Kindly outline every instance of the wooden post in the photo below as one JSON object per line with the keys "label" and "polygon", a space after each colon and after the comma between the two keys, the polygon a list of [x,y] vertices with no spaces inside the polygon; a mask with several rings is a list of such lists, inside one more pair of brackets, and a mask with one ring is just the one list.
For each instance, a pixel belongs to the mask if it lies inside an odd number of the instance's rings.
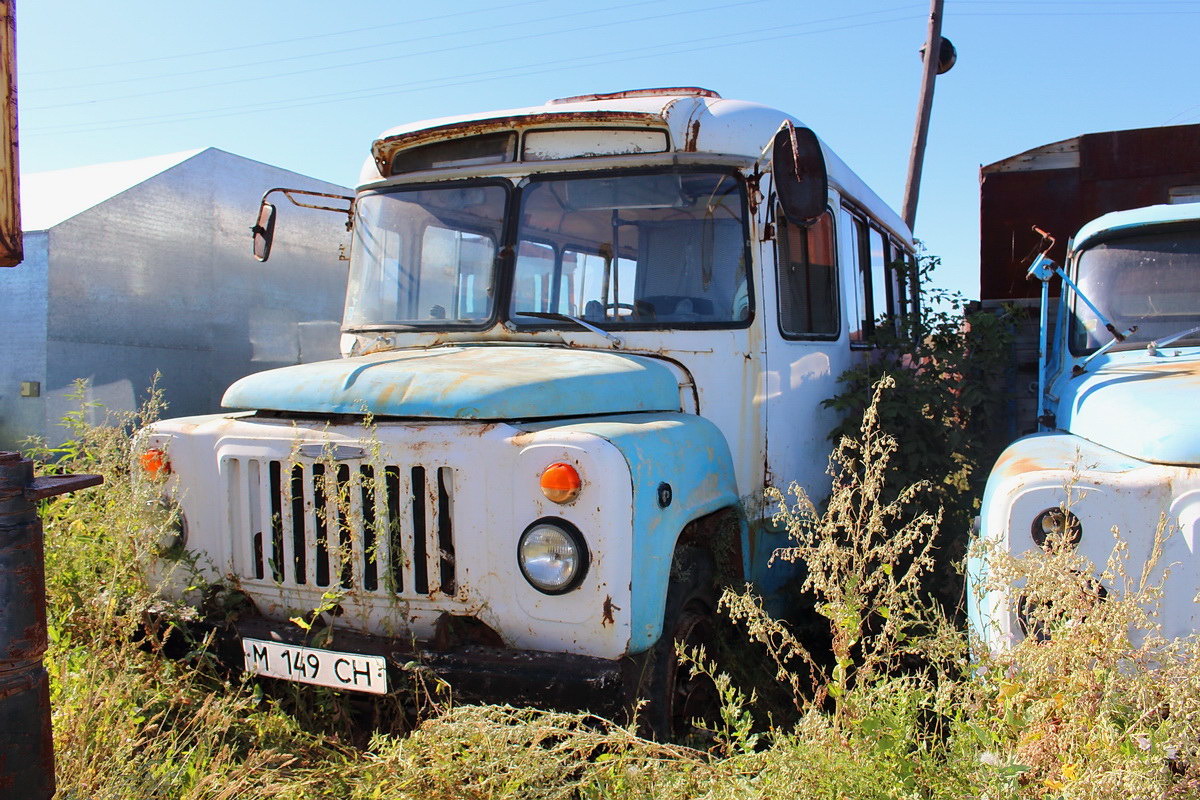
{"label": "wooden post", "polygon": [[908,169],[902,212],[902,216],[911,231],[914,227],[917,204],[935,83],[941,51],[941,32],[943,0],[931,0],[931,5],[924,56],[924,70],[919,100],[918,111]]}
{"label": "wooden post", "polygon": [[23,242],[19,203],[19,178],[16,65],[15,0],[0,0],[0,91],[4,92],[4,104],[0,121],[0,267],[14,267],[23,260]]}

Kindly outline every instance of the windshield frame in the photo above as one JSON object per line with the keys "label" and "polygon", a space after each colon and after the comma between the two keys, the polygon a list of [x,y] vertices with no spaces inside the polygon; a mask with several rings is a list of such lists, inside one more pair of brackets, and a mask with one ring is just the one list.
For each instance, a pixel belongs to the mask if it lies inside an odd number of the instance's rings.
{"label": "windshield frame", "polygon": [[[1070,277],[1078,284],[1081,278],[1081,260],[1097,246],[1116,244],[1127,241],[1187,232],[1200,233],[1200,220],[1188,219],[1161,223],[1116,228],[1088,237],[1083,248],[1075,251],[1071,257]],[[1064,308],[1069,324],[1063,325],[1068,353],[1076,357],[1087,357],[1097,352],[1104,344],[1093,347],[1076,347],[1075,343],[1079,330],[1079,317],[1078,310],[1082,302],[1079,291],[1068,291]],[[1144,349],[1155,339],[1140,337],[1135,341],[1118,342],[1107,348],[1108,353]],[[1190,344],[1171,343],[1173,347],[1197,346],[1200,342],[1200,334],[1183,338],[1179,342],[1194,342]],[[1179,330],[1184,330],[1192,326],[1184,319]],[[1200,309],[1197,309],[1197,324],[1200,324]]]}
{"label": "windshield frame", "polygon": [[[740,203],[742,250],[746,275],[748,312],[745,320],[682,322],[622,322],[606,321],[597,326],[607,331],[732,330],[750,328],[757,319],[756,281],[751,234],[752,217],[746,176],[741,168],[727,164],[680,164],[671,162],[622,168],[596,168],[584,170],[540,171],[521,175],[457,176],[435,180],[428,176],[419,181],[377,184],[357,192],[355,226],[359,221],[357,207],[363,197],[428,190],[496,186],[504,188],[505,200],[501,232],[493,262],[493,288],[496,293],[489,316],[473,322],[425,321],[347,324],[343,313],[341,332],[347,334],[395,333],[432,334],[447,332],[483,332],[502,324],[509,329],[532,333],[546,331],[561,332],[579,330],[576,324],[566,321],[514,319],[512,309],[523,192],[532,184],[560,180],[664,174],[708,174],[728,176],[734,180]],[[534,237],[529,240],[553,247],[552,243]],[[351,270],[355,254],[352,246]]]}
{"label": "windshield frame", "polygon": [[[507,268],[509,243],[512,239],[512,222],[515,192],[512,181],[502,177],[480,177],[389,184],[362,190],[356,195],[354,223],[356,231],[352,237],[351,262],[349,269],[353,270],[356,248],[352,244],[358,240],[357,230],[361,200],[365,197],[443,189],[459,189],[490,186],[503,188],[504,204],[501,214],[500,237],[495,243],[495,252],[492,263],[492,288],[495,293],[490,314],[476,321],[466,322],[455,322],[444,320],[412,321],[408,322],[347,324],[344,311],[340,332],[348,334],[361,334],[390,332],[413,333],[433,333],[463,331],[483,331],[494,327],[501,318],[503,295],[499,294]],[[349,300],[350,286],[348,273],[346,299]]]}
{"label": "windshield frame", "polygon": [[[751,218],[746,177],[740,169],[726,165],[687,164],[683,165],[671,163],[618,169],[598,169],[556,172],[541,172],[524,176],[517,185],[511,208],[510,232],[512,237],[508,245],[509,261],[503,269],[507,285],[503,286],[502,310],[505,323],[520,331],[553,331],[578,330],[578,325],[566,321],[540,319],[532,323],[521,314],[513,315],[513,283],[516,277],[516,253],[519,237],[524,193],[534,184],[560,180],[671,174],[707,174],[729,176],[734,180],[740,202],[742,251],[746,275],[748,311],[745,320],[683,322],[655,321],[624,322],[609,320],[592,323],[606,331],[730,330],[748,328],[755,323],[757,312],[755,297],[756,284],[751,237]],[[528,241],[551,245],[532,236]]]}

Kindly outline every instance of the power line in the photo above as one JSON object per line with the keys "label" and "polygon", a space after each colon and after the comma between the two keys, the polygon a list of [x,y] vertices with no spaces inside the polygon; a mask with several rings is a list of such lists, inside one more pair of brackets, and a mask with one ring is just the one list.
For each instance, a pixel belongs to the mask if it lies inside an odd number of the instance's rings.
{"label": "power line", "polygon": [[460,18],[466,14],[477,14],[508,10],[514,8],[551,2],[551,0],[522,0],[522,2],[510,3],[467,12],[459,11],[411,20],[380,24],[331,32],[284,39],[273,40],[215,49],[177,53],[160,56],[87,65],[78,65],[46,70],[25,71],[24,76],[42,75],[157,62],[269,47],[278,45],[340,36],[454,18]]}
{"label": "power line", "polygon": [[[52,87],[34,88],[33,92],[64,91],[157,80],[232,70],[285,62],[318,58],[324,56],[392,47],[439,38],[455,37],[507,28],[620,10],[645,5],[660,3],[666,0],[637,0],[600,8],[554,15],[534,20],[520,20],[468,29],[458,29],[444,33],[437,33],[369,45],[363,45],[232,64],[225,64],[177,72],[160,73],[112,80]],[[200,88],[225,84],[215,83],[188,88]],[[685,10],[676,14],[691,13]],[[465,44],[460,47],[468,47],[473,45]],[[365,62],[354,62],[352,65]]]}
{"label": "power line", "polygon": [[[597,56],[557,60],[476,73],[469,73],[421,81],[366,88],[347,93],[341,92],[298,100],[208,110],[200,113],[182,112],[177,114],[125,119],[99,125],[91,124],[30,129],[22,133],[75,135],[156,124],[169,124],[307,107],[342,102],[352,102],[386,96],[542,74],[555,69],[576,69],[649,58],[779,40],[913,20],[925,15],[909,13],[903,16],[807,31],[792,32],[730,42],[711,44],[694,49],[690,45],[733,36],[742,36],[862,16],[857,14],[785,26],[775,26],[728,34],[618,51],[609,51],[601,61]],[[653,51],[640,55],[632,55],[647,50]],[[588,63],[576,63],[586,59]]]}
{"label": "power line", "polygon": [[[259,75],[176,88],[161,89],[101,98],[38,106],[27,106],[27,110],[50,110],[122,100],[164,95],[199,89],[211,88],[313,73],[399,60],[485,46],[593,30],[600,28],[695,14],[762,3],[771,0],[740,0],[740,1],[634,18],[628,18],[547,32],[509,36],[481,43],[467,43],[421,51],[412,51],[398,55],[265,75]],[[641,5],[658,0],[640,0],[630,5]]]}

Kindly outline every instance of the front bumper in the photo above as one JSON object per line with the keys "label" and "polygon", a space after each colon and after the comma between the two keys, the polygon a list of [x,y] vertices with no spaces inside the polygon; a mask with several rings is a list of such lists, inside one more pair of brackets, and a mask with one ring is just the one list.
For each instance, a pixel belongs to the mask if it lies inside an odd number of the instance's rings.
{"label": "front bumper", "polygon": [[615,660],[570,654],[505,648],[486,644],[407,641],[336,629],[306,631],[255,615],[239,617],[236,622],[212,628],[220,659],[236,670],[242,670],[242,637],[384,657],[388,664],[388,684],[395,695],[410,691],[432,678],[444,680],[451,688],[454,702],[514,704],[574,711],[586,710],[611,717],[627,706],[627,659]]}

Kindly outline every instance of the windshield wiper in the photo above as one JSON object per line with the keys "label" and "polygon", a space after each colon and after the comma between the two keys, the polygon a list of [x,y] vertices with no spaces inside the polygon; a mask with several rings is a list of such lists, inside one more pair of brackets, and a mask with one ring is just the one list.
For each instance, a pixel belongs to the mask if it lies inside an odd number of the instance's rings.
{"label": "windshield wiper", "polygon": [[622,342],[619,338],[584,320],[573,316],[556,312],[545,312],[524,311],[520,312],[515,312],[517,316],[522,316],[546,319],[563,320],[572,322],[590,331],[598,334],[613,342],[617,346],[621,346]]}
{"label": "windshield wiper", "polygon": [[1147,344],[1147,351],[1149,355],[1156,355],[1158,348],[1166,346],[1200,331],[1200,326],[1195,326],[1188,329],[1161,339],[1157,339]]}

